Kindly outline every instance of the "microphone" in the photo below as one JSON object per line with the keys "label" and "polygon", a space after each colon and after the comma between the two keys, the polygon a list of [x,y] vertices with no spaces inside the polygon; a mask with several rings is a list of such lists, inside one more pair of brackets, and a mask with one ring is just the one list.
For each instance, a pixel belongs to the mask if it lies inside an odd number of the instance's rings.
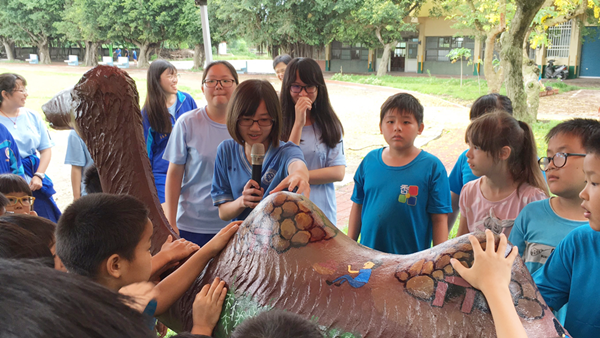
{"label": "microphone", "polygon": [[251,153],[252,175],[252,180],[258,183],[259,187],[257,188],[260,190],[262,171],[262,166],[265,154],[264,144],[260,143],[257,143],[252,146]]}

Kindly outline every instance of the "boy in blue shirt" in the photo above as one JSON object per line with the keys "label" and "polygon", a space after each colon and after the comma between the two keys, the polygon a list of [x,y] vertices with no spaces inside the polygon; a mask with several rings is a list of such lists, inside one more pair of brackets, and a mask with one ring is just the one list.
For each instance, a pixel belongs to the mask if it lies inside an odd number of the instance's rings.
{"label": "boy in blue shirt", "polygon": [[545,262],[550,254],[564,237],[575,228],[589,223],[581,211],[582,200],[579,195],[585,186],[585,178],[582,168],[585,155],[585,145],[594,133],[600,131],[600,124],[597,120],[577,118],[563,122],[552,128],[546,136],[547,147],[547,157],[540,158],[539,162],[541,169],[545,171],[548,187],[554,196],[549,199],[533,202],[525,206],[515,221],[509,240],[512,244],[518,247],[527,268],[532,273],[539,269]]}
{"label": "boy in blue shirt", "polygon": [[71,130],[68,139],[68,145],[65,158],[65,164],[71,165],[71,180],[73,196],[74,200],[86,195],[85,182],[84,184],[83,175],[84,171],[93,164],[93,161],[85,143],[74,130]]}
{"label": "boy in blue shirt", "polygon": [[600,133],[596,133],[589,140],[585,147],[587,154],[583,161],[586,185],[579,195],[582,200],[583,216],[589,220],[589,226],[581,226],[573,230],[561,241],[542,267],[533,274],[533,278],[541,294],[550,308],[559,309],[568,302],[569,306],[566,316],[565,327],[573,337],[583,338],[588,337],[597,337],[600,330],[600,309],[595,302],[598,298],[598,289],[595,281],[600,279],[600,151]]}
{"label": "boy in blue shirt", "polygon": [[380,119],[380,129],[389,147],[373,150],[364,158],[354,177],[355,186],[352,198],[353,203],[349,221],[348,236],[355,240],[361,235],[361,244],[380,251],[397,254],[409,254],[430,248],[432,240],[434,245],[444,242],[448,238],[447,214],[452,212],[449,186],[446,169],[438,158],[414,146],[414,141],[423,130],[423,107],[417,99],[410,94],[400,93],[388,98],[381,108]]}

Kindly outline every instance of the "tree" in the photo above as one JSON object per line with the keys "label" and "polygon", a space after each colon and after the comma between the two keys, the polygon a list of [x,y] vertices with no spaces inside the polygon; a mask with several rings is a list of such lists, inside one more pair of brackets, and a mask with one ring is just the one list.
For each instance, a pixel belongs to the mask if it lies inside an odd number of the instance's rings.
{"label": "tree", "polygon": [[160,43],[176,35],[175,31],[179,17],[183,15],[184,4],[190,0],[181,1],[177,0],[123,0],[119,1],[107,0],[96,0],[102,14],[98,19],[99,26],[107,29],[107,38],[111,40],[122,41],[136,45],[140,50],[138,61],[138,67],[148,67],[151,51],[160,46]]}
{"label": "tree", "polygon": [[494,67],[494,53],[498,38],[507,29],[507,23],[511,20],[514,15],[515,8],[512,0],[437,0],[438,6],[434,7],[431,14],[437,16],[447,13],[446,18],[457,22],[451,27],[460,30],[468,30],[473,34],[478,42],[484,38],[486,48],[483,56],[484,74],[488,84],[488,89],[489,93],[498,93],[504,80],[504,69],[501,67]]}
{"label": "tree", "polygon": [[364,43],[372,48],[381,47],[383,46],[384,50],[381,65],[377,72],[377,76],[382,76],[386,74],[391,51],[402,37],[403,32],[416,30],[416,24],[415,24],[406,19],[413,11],[418,10],[424,1],[414,0],[365,0],[355,7],[346,18],[341,19],[341,23],[335,30],[335,35],[338,40],[346,42],[359,42]]}
{"label": "tree", "polygon": [[449,54],[446,56],[448,57],[452,60],[452,64],[453,63],[457,61],[460,61],[461,66],[460,77],[460,85],[462,88],[463,66],[463,60],[465,60],[469,61],[472,55],[471,54],[471,50],[467,48],[456,48],[452,50],[451,50]]}
{"label": "tree", "polygon": [[107,40],[108,32],[108,27],[100,25],[99,19],[102,17],[102,3],[96,0],[65,0],[65,10],[63,14],[63,21],[54,24],[58,32],[64,34],[69,41],[84,41],[85,47],[85,54],[84,61],[86,66],[92,67],[98,65],[98,50],[101,44]]}
{"label": "tree", "polygon": [[15,59],[14,50],[15,43],[25,41],[29,38],[22,29],[12,24],[8,23],[8,19],[6,17],[7,14],[4,8],[0,8],[0,41],[3,45],[6,51],[7,57],[8,60],[12,61]]}
{"label": "tree", "polygon": [[5,14],[3,24],[16,26],[26,34],[28,42],[37,47],[41,64],[51,64],[49,45],[50,39],[57,37],[57,32],[52,23],[61,21],[64,4],[64,0],[0,0],[0,6]]}
{"label": "tree", "polygon": [[530,123],[535,122],[536,117],[528,113],[526,95],[524,90],[523,77],[523,47],[526,35],[535,16],[543,4],[545,0],[515,0],[516,10],[514,17],[511,21],[509,30],[502,35],[501,42],[502,46],[500,55],[501,65],[505,69],[507,77],[506,81],[507,95],[511,100],[513,104],[513,110],[515,118]]}

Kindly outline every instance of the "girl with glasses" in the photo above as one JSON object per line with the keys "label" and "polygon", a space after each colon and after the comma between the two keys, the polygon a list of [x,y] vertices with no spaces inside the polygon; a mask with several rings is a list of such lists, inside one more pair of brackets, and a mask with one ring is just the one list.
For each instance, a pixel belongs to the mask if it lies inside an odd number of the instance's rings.
{"label": "girl with glasses", "polygon": [[343,146],[343,127],[331,105],[322,72],[317,62],[309,58],[295,58],[287,66],[280,95],[283,118],[282,133],[282,139],[295,143],[301,148],[309,170],[311,189],[311,199],[325,214],[332,224],[336,224],[337,216],[335,190],[333,182],[343,181],[346,163]]}
{"label": "girl with glasses", "polygon": [[24,107],[28,96],[26,88],[27,82],[24,77],[17,74],[5,73],[0,75],[0,121],[11,133],[17,146],[21,158],[26,181],[30,189],[29,194],[37,199],[33,208],[39,216],[57,222],[61,214],[53,198],[55,191],[52,180],[45,174],[52,156],[51,148],[55,145],[51,139],[45,123],[37,113]]}
{"label": "girl with glasses", "polygon": [[206,106],[192,110],[177,120],[165,150],[163,158],[170,162],[166,176],[165,197],[165,213],[170,224],[179,235],[187,240],[202,246],[206,243],[228,223],[219,218],[218,209],[213,205],[210,193],[216,155],[218,145],[223,141],[231,138],[227,129],[226,123],[227,106],[231,96],[239,82],[237,73],[232,65],[226,61],[215,61],[205,68],[202,79],[202,90],[207,102]]}
{"label": "girl with glasses", "polygon": [[[214,205],[218,207],[221,220],[244,220],[265,195],[286,189],[308,196],[310,191],[308,170],[301,149],[293,143],[281,141],[281,110],[276,92],[269,82],[262,80],[247,80],[238,86],[232,97],[227,114],[227,127],[233,139],[222,142],[217,151],[211,195]],[[251,151],[253,145],[259,143],[264,146],[265,152],[260,182],[252,181]]]}
{"label": "girl with glasses", "polygon": [[9,202],[5,209],[7,213],[38,215],[34,210],[34,202],[36,199],[32,196],[32,192],[26,181],[20,176],[13,174],[2,174],[0,177],[0,192],[7,198]]}
{"label": "girl with glasses", "polygon": [[177,87],[178,81],[177,69],[169,62],[164,60],[155,60],[149,67],[147,75],[147,94],[145,103],[142,110],[144,137],[146,141],[148,153],[160,202],[164,205],[165,201],[165,183],[169,162],[162,158],[175,122],[180,116],[189,111],[197,108],[196,103],[190,94],[179,91]]}
{"label": "girl with glasses", "polygon": [[466,140],[469,146],[466,156],[473,174],[480,178],[465,184],[461,192],[459,202],[461,217],[457,236],[476,231],[482,231],[489,229],[498,234],[502,232],[508,236],[511,231],[515,219],[526,205],[532,202],[548,198],[548,189],[542,173],[538,168],[535,140],[531,129],[527,123],[518,121],[506,112],[501,111],[493,113],[486,114],[474,120],[468,127],[466,133]]}

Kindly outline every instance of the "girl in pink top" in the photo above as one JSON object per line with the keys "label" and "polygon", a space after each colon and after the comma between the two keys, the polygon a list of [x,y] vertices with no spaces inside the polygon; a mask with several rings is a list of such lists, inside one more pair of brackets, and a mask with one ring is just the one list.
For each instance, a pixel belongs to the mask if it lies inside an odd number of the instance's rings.
{"label": "girl in pink top", "polygon": [[466,184],[461,191],[459,204],[461,215],[457,236],[476,231],[483,231],[487,228],[498,234],[503,232],[508,236],[512,227],[514,220],[525,205],[531,202],[548,198],[548,190],[542,174],[538,167],[535,141],[531,129],[527,123],[518,121],[505,112],[501,111],[479,117],[470,124],[466,133],[466,141],[469,145],[469,149],[466,154],[470,167],[475,175],[482,177]]}

